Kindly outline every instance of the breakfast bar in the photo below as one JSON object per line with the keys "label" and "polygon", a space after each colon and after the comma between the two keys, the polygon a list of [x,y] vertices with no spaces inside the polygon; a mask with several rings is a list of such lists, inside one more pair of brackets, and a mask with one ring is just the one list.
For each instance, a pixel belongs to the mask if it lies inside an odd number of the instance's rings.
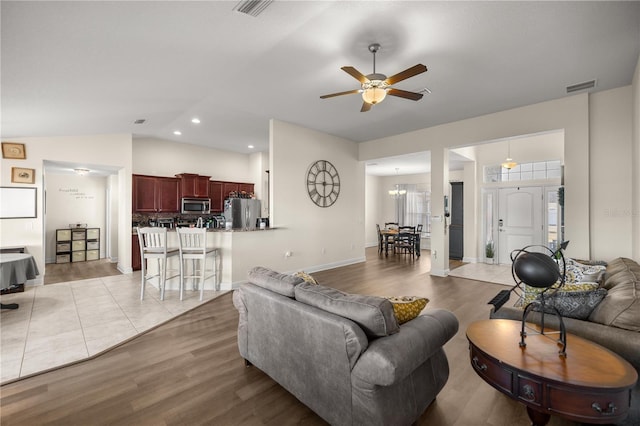
{"label": "breakfast bar", "polygon": [[[264,229],[246,230],[236,229],[232,230],[220,229],[207,229],[207,247],[213,247],[218,248],[217,269],[217,284],[211,278],[205,282],[204,290],[229,290],[239,283],[246,281],[247,271],[256,264],[256,253],[267,250],[277,232],[277,228],[266,228]],[[178,248],[178,237],[175,229],[167,229],[167,246]],[[179,290],[179,278],[168,279],[166,285],[168,290]],[[178,270],[178,257],[168,259],[167,269]],[[149,262],[148,268],[150,273],[157,273],[157,266],[155,262]],[[132,250],[140,250],[136,245]],[[153,285],[157,285],[155,281],[152,281]]]}

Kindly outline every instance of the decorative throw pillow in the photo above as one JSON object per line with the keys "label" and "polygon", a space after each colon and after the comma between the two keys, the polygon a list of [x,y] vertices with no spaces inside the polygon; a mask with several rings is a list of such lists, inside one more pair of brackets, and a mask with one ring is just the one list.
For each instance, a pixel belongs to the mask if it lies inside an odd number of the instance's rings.
{"label": "decorative throw pillow", "polygon": [[[563,317],[585,320],[589,317],[591,313],[607,294],[607,290],[603,288],[599,288],[589,291],[559,291],[554,294],[545,295],[545,312],[550,313],[556,313],[552,308],[555,307]],[[538,311],[541,309],[533,308]],[[538,300],[541,298],[538,295]]]}
{"label": "decorative throw pillow", "polygon": [[399,326],[394,314],[393,307],[390,301],[384,298],[380,297],[345,293],[333,288],[303,282],[295,287],[295,300],[351,320],[359,325],[368,337],[382,337],[399,332]]}
{"label": "decorative throw pillow", "polygon": [[402,324],[416,318],[424,308],[429,301],[429,299],[416,296],[402,296],[400,297],[388,297],[393,306],[394,313],[399,324]]}
{"label": "decorative throw pillow", "polygon": [[307,273],[303,271],[300,271],[296,273],[295,272],[294,276],[301,278],[306,282],[307,282],[311,284],[317,285],[319,284],[315,278]]}
{"label": "decorative throw pillow", "polygon": [[603,265],[589,265],[580,263],[570,258],[565,258],[566,270],[566,277],[565,284],[571,284],[585,282],[598,282],[602,277],[607,267]]}
{"label": "decorative throw pillow", "polygon": [[[521,300],[515,305],[524,309],[529,304],[535,300],[546,288],[540,288],[524,285],[524,293],[521,297]],[[583,292],[594,291],[599,288],[599,284],[595,282],[580,282],[578,283],[567,283],[562,287],[561,292],[569,293],[570,292]],[[555,287],[556,289],[558,284],[554,284],[547,293],[550,293]]]}

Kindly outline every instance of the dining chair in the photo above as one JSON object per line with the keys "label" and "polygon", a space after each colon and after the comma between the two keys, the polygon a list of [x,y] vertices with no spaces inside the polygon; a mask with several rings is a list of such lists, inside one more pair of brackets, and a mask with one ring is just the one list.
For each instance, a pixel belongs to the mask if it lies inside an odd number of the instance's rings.
{"label": "dining chair", "polygon": [[415,247],[416,254],[419,258],[421,254],[421,236],[423,228],[423,224],[419,224],[416,226]]}
{"label": "dining chair", "polygon": [[[217,248],[207,246],[207,232],[205,228],[177,228],[179,244],[179,252],[182,271],[180,286],[180,300],[183,300],[184,281],[187,279],[192,279],[192,287],[194,291],[199,287],[200,291],[200,300],[203,301],[204,291],[204,285],[206,280],[213,277],[215,286],[213,287],[217,289],[217,267],[216,265],[218,252]],[[191,259],[191,274],[187,275],[187,268],[184,262]],[[207,268],[207,258],[212,257],[212,267],[209,271]],[[200,283],[196,284],[197,280]]]}
{"label": "dining chair", "polygon": [[[167,277],[167,260],[174,256],[179,257],[179,249],[174,247],[168,247],[167,242],[167,228],[161,227],[138,227],[137,230],[141,256],[141,293],[140,300],[144,299],[145,286],[148,280],[157,276],[160,295],[160,300],[164,300],[166,283],[167,279],[169,279],[182,276],[182,266],[180,262],[178,272],[178,274]],[[148,260],[156,259],[158,263],[158,273],[153,275],[148,275]]]}
{"label": "dining chair", "polygon": [[410,254],[414,257],[415,253],[416,236],[415,227],[411,226],[400,226],[398,229],[398,235],[395,239],[394,244],[394,253],[399,252]]}

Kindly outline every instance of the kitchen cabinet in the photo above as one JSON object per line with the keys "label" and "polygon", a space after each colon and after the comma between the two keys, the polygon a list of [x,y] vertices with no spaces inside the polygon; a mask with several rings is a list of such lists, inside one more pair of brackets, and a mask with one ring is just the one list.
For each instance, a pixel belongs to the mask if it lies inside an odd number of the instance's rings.
{"label": "kitchen cabinet", "polygon": [[253,193],[254,191],[254,184],[243,183],[239,183],[238,186],[238,190],[240,193],[244,192],[248,194]]}
{"label": "kitchen cabinet", "polygon": [[210,198],[209,180],[211,176],[205,176],[194,174],[185,173],[176,175],[180,182],[180,191],[181,197],[200,198]]}
{"label": "kitchen cabinet", "polygon": [[132,175],[133,184],[132,193],[133,197],[132,204],[134,213],[155,212],[179,212],[180,191],[178,178],[159,177],[140,175]]}
{"label": "kitchen cabinet", "polygon": [[233,192],[238,192],[239,190],[239,185],[238,183],[230,182],[223,182],[223,195],[224,199],[228,198],[230,193]]}
{"label": "kitchen cabinet", "polygon": [[243,191],[247,193],[254,193],[254,184],[233,182],[217,181],[211,181],[209,187],[209,191],[211,202],[211,209],[212,213],[224,212],[224,200],[228,198],[231,192],[241,193]]}
{"label": "kitchen cabinet", "polygon": [[139,243],[139,238],[137,234],[133,235],[132,236],[132,268],[134,271],[137,270],[141,270],[141,257]]}
{"label": "kitchen cabinet", "polygon": [[209,193],[211,201],[211,213],[218,213],[223,212],[224,206],[224,200],[225,198],[223,194],[223,182],[211,181],[209,184]]}

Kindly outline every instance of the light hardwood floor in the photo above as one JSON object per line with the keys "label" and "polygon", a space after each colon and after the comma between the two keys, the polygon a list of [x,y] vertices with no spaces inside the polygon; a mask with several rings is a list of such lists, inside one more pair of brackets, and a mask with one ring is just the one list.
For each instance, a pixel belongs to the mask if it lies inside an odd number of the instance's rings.
{"label": "light hardwood floor", "polygon": [[[231,293],[220,297],[94,359],[0,387],[0,421],[1,425],[198,425],[324,425],[322,420],[271,379],[255,367],[246,368],[237,350],[236,333],[238,314],[231,302]],[[504,286],[458,278],[431,277],[428,254],[412,261],[406,256],[378,256],[375,248],[367,250],[367,262],[312,274],[322,283],[349,292],[384,296],[395,295],[421,295],[431,299],[427,307],[450,309],[460,321],[460,331],[445,347],[451,371],[448,383],[419,421],[419,425],[496,426],[530,425],[525,408],[496,391],[477,376],[470,366],[465,331],[469,322],[488,318],[490,306],[486,304]],[[552,416],[550,426],[567,426],[576,424]]]}

